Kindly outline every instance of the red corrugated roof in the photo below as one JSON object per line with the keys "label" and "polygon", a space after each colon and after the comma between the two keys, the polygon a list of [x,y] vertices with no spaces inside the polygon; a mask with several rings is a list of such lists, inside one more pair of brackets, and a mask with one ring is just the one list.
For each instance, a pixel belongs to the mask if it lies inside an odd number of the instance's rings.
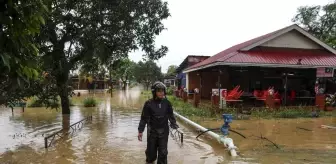
{"label": "red corrugated roof", "polygon": [[[292,25],[281,29],[267,34],[250,40],[231,47],[205,60],[199,63],[187,68],[186,70],[194,69],[218,62],[237,63],[248,63],[273,64],[289,64],[293,63],[296,64],[299,58],[296,58],[295,55],[287,52],[284,52],[288,54],[282,57],[283,53],[278,52],[277,54],[274,53],[262,54],[266,56],[261,56],[261,53],[257,54],[250,52],[245,52],[239,51],[242,49],[253,44],[268,38],[284,30],[293,26],[298,26],[296,25]],[[336,56],[330,56],[330,53],[327,57],[322,54],[313,54],[306,55],[302,54],[301,58],[303,63],[301,64],[312,65],[321,65],[319,64],[326,65],[336,65],[335,58]],[[275,56],[271,56],[271,54],[274,55]],[[288,57],[288,59],[285,58]]]}
{"label": "red corrugated roof", "polygon": [[262,64],[271,64],[292,65],[297,65],[297,64],[300,58],[301,60],[301,65],[312,66],[336,66],[336,56],[333,54],[329,53],[307,52],[309,51],[303,52],[298,52],[292,51],[294,52],[240,52],[230,58],[227,59],[220,62],[233,63],[241,63]]}
{"label": "red corrugated roof", "polygon": [[222,60],[226,58],[230,57],[233,55],[237,54],[237,51],[252,44],[262,40],[269,37],[274,34],[282,30],[286,28],[284,28],[267,34],[250,40],[239,44],[231,47],[209,58],[203,61],[188,68],[187,69],[187,70],[195,68],[206,65],[216,62],[218,61],[216,60]]}

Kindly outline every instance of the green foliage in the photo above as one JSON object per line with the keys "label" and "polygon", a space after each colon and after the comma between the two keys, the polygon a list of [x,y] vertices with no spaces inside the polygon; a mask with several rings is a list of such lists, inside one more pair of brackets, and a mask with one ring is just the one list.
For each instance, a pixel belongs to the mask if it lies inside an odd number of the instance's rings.
{"label": "green foliage", "polygon": [[84,61],[82,61],[83,64],[81,66],[79,70],[79,77],[82,78],[90,76],[95,78],[96,79],[106,79],[107,77],[107,68],[103,65],[100,63],[98,59],[93,59],[88,62]]}
{"label": "green foliage", "polygon": [[[132,80],[134,78],[134,74],[135,64],[134,62],[127,58],[123,59],[122,59],[115,62],[115,70],[113,70],[114,77],[122,80],[124,84],[126,84],[126,82]],[[123,86],[125,87],[127,85]]]}
{"label": "green foliage", "polygon": [[167,96],[168,99],[172,104],[175,111],[184,116],[188,116],[205,117],[212,117],[216,116],[212,114],[210,110],[202,108],[197,108],[193,107],[193,105],[189,103],[185,103],[177,98],[173,96]]}
{"label": "green foliage", "polygon": [[97,104],[97,100],[96,99],[92,97],[87,97],[89,98],[85,98],[83,102],[85,108],[86,107],[95,107]]}
{"label": "green foliage", "polygon": [[28,104],[28,107],[43,107],[43,103],[41,101],[40,102],[38,98],[34,97],[33,97]]}
{"label": "green foliage", "polygon": [[5,1],[0,4],[1,11],[0,16],[1,17],[0,22],[0,66],[1,74],[10,75],[15,75],[21,78],[27,79],[37,77],[38,73],[36,69],[36,58],[39,52],[37,46],[34,41],[34,37],[40,32],[40,25],[45,23],[44,19],[47,9],[42,0],[31,0],[29,1]]}
{"label": "green foliage", "polygon": [[[62,110],[66,113],[70,112],[69,107],[66,106],[68,89],[67,89],[69,73],[70,70],[78,68],[80,64],[87,63],[97,59],[99,64],[106,64],[113,60],[127,57],[128,53],[134,50],[140,49],[146,53],[148,58],[153,59],[158,59],[165,55],[168,50],[164,45],[157,49],[155,47],[155,36],[160,34],[164,28],[162,21],[170,15],[168,10],[167,3],[157,0],[132,0],[114,1],[98,0],[84,1],[61,0],[57,1],[48,1],[47,5],[50,9],[50,13],[49,18],[45,20],[45,25],[42,29],[41,34],[38,38],[44,67],[56,80],[56,86],[63,103]],[[69,48],[64,46],[69,44]]]}
{"label": "green foliage", "polygon": [[157,65],[154,61],[150,60],[145,62],[140,61],[135,65],[134,70],[134,74],[136,81],[144,85],[148,91],[150,85],[154,83],[155,81],[159,81],[163,76],[161,70],[161,68],[157,66]]}
{"label": "green foliage", "polygon": [[324,6],[317,5],[313,6],[303,6],[298,8],[296,16],[293,18],[293,22],[297,23],[304,28],[309,32],[332,47],[336,49],[336,30],[335,26],[336,22],[336,1],[333,2]]}
{"label": "green foliage", "polygon": [[[201,106],[200,108],[196,108],[190,103],[184,103],[181,99],[177,98],[174,96],[167,96],[174,108],[174,110],[181,114],[185,116],[192,117],[200,117],[216,119],[219,118],[219,114],[226,113],[234,115],[236,115],[236,111],[237,112],[235,108],[229,108],[223,109],[217,112],[212,111],[211,107]],[[255,118],[271,119],[274,118],[311,118],[312,116],[312,109],[314,108],[301,107],[297,107],[299,108],[282,108],[278,110],[274,111],[270,111],[269,109],[263,108],[255,108],[251,110],[251,116]],[[336,114],[331,112],[320,111],[319,114],[320,117],[328,117],[333,116]]]}
{"label": "green foliage", "polygon": [[176,70],[178,66],[174,65],[171,65],[168,67],[167,74],[165,75],[170,76],[174,76],[176,74]]}
{"label": "green foliage", "polygon": [[[303,107],[300,107],[296,108],[280,108],[279,110],[275,111],[270,111],[269,109],[263,108],[257,109],[253,109],[251,114],[253,117],[262,118],[311,118],[312,116],[312,108]],[[332,113],[330,112],[320,111],[319,115],[320,117],[327,116],[332,116]]]}
{"label": "green foliage", "polygon": [[35,89],[36,83],[39,83],[38,77],[40,76],[39,70],[37,62],[38,58],[38,46],[33,40],[40,31],[40,25],[45,23],[44,17],[48,11],[43,0],[30,0],[28,1],[2,1],[0,5],[0,50],[0,105],[6,105],[11,106],[19,101],[24,101],[24,97],[30,97],[36,93]]}
{"label": "green foliage", "polygon": [[173,95],[176,88],[177,87],[171,86],[169,87],[167,87],[167,95]]}

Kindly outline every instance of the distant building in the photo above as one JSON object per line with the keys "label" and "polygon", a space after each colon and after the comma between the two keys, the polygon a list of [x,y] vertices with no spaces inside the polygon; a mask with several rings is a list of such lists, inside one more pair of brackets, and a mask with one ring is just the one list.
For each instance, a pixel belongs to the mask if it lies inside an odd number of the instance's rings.
{"label": "distant building", "polygon": [[174,76],[167,76],[163,78],[163,80],[164,84],[168,87],[172,86],[176,86],[176,81],[175,83],[176,77]]}
{"label": "distant building", "polygon": [[78,77],[77,75],[70,77],[71,81],[71,86],[76,90],[85,90],[102,89],[108,89],[109,87],[110,80],[106,79],[92,78],[92,80],[86,77]]}
{"label": "distant building", "polygon": [[209,58],[211,56],[204,56],[188,55],[184,60],[178,67],[176,70],[177,75],[176,76],[176,85],[178,88],[185,87],[186,87],[187,82],[186,73],[183,73],[183,70],[194,65],[203,61]]}

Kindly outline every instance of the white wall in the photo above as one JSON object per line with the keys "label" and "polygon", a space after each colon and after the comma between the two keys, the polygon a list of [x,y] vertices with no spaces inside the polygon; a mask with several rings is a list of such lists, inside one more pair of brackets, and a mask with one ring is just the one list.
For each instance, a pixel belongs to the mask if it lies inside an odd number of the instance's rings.
{"label": "white wall", "polygon": [[303,35],[295,30],[293,30],[269,41],[261,45],[261,46],[268,47],[279,47],[290,48],[309,49],[323,49],[322,47],[313,41]]}

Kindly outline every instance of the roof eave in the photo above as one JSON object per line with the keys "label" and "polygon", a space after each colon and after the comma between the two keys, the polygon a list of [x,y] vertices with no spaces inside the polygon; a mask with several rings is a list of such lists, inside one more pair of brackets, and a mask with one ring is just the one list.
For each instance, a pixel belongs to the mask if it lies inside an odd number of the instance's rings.
{"label": "roof eave", "polygon": [[282,30],[267,38],[261,40],[255,43],[241,49],[239,50],[244,51],[246,51],[251,50],[251,49],[261,45],[267,42],[288,32],[295,29],[296,30],[316,43],[322,47],[329,51],[335,55],[336,55],[336,50],[331,47],[315,37],[297,25],[295,24],[293,25],[288,27]]}
{"label": "roof eave", "polygon": [[211,67],[219,65],[222,65],[218,62],[216,62],[214,63],[209,64],[202,66],[198,67],[186,70],[183,71],[183,73],[187,73],[199,70]]}
{"label": "roof eave", "polygon": [[257,67],[261,67],[278,68],[300,68],[304,69],[311,68],[322,68],[327,67],[336,68],[336,66],[324,65],[306,65],[288,64],[269,64],[263,63],[265,64],[259,63],[233,63],[221,62],[217,62],[205,66],[183,71],[183,73],[187,73],[192,72],[203,69],[207,68],[221,65],[226,66],[237,66],[246,67],[250,66]]}

